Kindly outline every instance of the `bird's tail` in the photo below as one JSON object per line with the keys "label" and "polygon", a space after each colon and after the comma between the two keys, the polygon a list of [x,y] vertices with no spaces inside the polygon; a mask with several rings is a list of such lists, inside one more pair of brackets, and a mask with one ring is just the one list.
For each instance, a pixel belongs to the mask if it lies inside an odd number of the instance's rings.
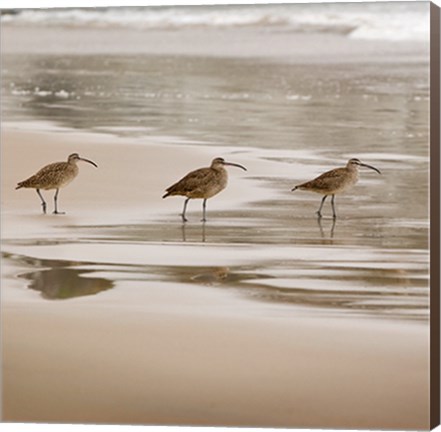
{"label": "bird's tail", "polygon": [[290,190],[293,191],[294,191],[298,189],[298,186],[296,186],[292,189]]}
{"label": "bird's tail", "polygon": [[[165,197],[176,195],[177,193],[175,192],[179,192],[179,188],[176,187],[179,182],[177,183],[172,185],[165,190],[165,194],[161,197],[163,198],[167,198]],[[179,196],[179,193],[178,194]]]}
{"label": "bird's tail", "polygon": [[24,186],[21,181],[20,183],[18,183],[15,189],[16,189],[16,190],[24,187]]}

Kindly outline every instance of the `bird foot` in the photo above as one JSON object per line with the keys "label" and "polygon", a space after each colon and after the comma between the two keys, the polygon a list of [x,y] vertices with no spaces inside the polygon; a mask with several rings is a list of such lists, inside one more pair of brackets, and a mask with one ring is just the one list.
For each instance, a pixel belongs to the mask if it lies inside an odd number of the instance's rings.
{"label": "bird foot", "polygon": [[318,219],[321,219],[322,218],[322,214],[318,211],[316,212]]}
{"label": "bird foot", "polygon": [[66,213],[64,212],[53,211],[53,214],[63,215]]}
{"label": "bird foot", "polygon": [[183,222],[187,222],[188,220],[185,216],[181,214],[181,217]]}
{"label": "bird foot", "polygon": [[46,214],[46,205],[42,204],[43,214]]}
{"label": "bird foot", "polygon": [[204,222],[204,223],[208,220],[204,218],[200,220],[202,221],[200,222]]}

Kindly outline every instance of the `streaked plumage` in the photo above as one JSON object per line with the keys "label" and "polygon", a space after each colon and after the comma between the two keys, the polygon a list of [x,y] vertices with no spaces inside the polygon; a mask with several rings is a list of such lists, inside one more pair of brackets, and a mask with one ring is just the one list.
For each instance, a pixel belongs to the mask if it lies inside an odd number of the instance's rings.
{"label": "streaked plumage", "polygon": [[46,203],[39,190],[47,190],[56,189],[56,192],[54,196],[54,214],[60,214],[57,209],[57,201],[59,189],[66,186],[78,175],[79,169],[77,165],[77,161],[85,161],[97,167],[95,162],[80,157],[77,153],[73,153],[68,158],[67,162],[57,162],[47,165],[39,170],[37,173],[25,180],[18,183],[16,189],[25,188],[31,188],[36,190],[42,202],[43,213],[46,213]]}
{"label": "streaked plumage", "polygon": [[359,174],[358,169],[360,165],[371,169],[381,174],[381,172],[376,168],[370,165],[362,163],[359,159],[353,158],[348,161],[345,167],[334,169],[324,173],[312,180],[298,185],[293,188],[292,191],[299,189],[318,193],[325,196],[322,199],[321,204],[317,212],[318,218],[322,217],[321,211],[324,203],[328,195],[332,195],[332,199],[331,201],[334,219],[336,218],[335,205],[334,206],[335,195],[344,191],[356,184],[359,178]]}
{"label": "streaked plumage", "polygon": [[168,188],[162,198],[179,195],[187,197],[184,203],[183,213],[180,215],[185,223],[187,220],[185,216],[187,204],[190,199],[203,199],[203,221],[206,221],[206,200],[214,196],[223,190],[227,186],[228,180],[228,174],[224,166],[226,165],[238,167],[246,171],[246,168],[239,164],[227,162],[222,158],[214,158],[210,167],[202,168],[196,170],[189,173],[176,183]]}

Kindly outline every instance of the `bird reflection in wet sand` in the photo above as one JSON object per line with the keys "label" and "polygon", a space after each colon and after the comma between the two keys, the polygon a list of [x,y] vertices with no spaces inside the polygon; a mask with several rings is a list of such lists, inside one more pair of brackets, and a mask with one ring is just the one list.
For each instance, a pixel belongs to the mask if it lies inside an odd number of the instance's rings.
{"label": "bird reflection in wet sand", "polygon": [[206,201],[220,192],[227,186],[228,180],[228,173],[224,166],[232,166],[240,168],[247,171],[245,167],[239,164],[225,161],[223,158],[218,157],[213,160],[210,167],[201,168],[189,173],[176,183],[167,188],[165,193],[162,198],[170,196],[185,196],[186,198],[181,216],[183,222],[187,222],[186,213],[187,205],[190,199],[203,199],[203,216],[202,221],[206,222]]}
{"label": "bird reflection in wet sand", "polygon": [[223,283],[227,281],[230,275],[230,269],[227,267],[217,267],[203,273],[200,273],[192,277],[191,279],[196,282],[210,285],[219,283]]}
{"label": "bird reflection in wet sand", "polygon": [[352,158],[347,163],[345,167],[337,168],[324,173],[312,180],[295,186],[291,191],[302,190],[314,192],[323,195],[319,209],[316,213],[319,218],[323,217],[321,211],[325,201],[328,196],[331,195],[331,202],[334,220],[337,216],[334,203],[336,194],[343,192],[357,183],[359,176],[358,167],[365,167],[375,171],[379,174],[382,174],[378,169],[370,165],[363,163],[358,158]]}
{"label": "bird reflection in wet sand", "polygon": [[[184,223],[183,222],[181,226],[182,236],[182,242],[186,242],[187,240],[187,225]],[[206,225],[204,222],[201,227],[201,235],[200,242],[205,243],[206,239]],[[197,241],[199,240],[195,240],[193,241]]]}
{"label": "bird reflection in wet sand", "polygon": [[334,232],[336,224],[336,219],[333,218],[331,223],[331,227],[329,232],[329,236],[326,234],[325,234],[322,223],[322,219],[321,218],[317,218],[317,222],[319,227],[321,236],[323,240],[332,240],[334,237]]}
{"label": "bird reflection in wet sand", "polygon": [[260,280],[267,280],[275,278],[274,276],[260,272],[254,268],[236,267],[232,268],[224,266],[219,266],[215,267],[208,267],[203,269],[199,269],[197,273],[190,277],[193,282],[205,285],[222,285],[222,286],[234,289],[245,289],[245,291],[252,289],[257,289],[260,285]]}

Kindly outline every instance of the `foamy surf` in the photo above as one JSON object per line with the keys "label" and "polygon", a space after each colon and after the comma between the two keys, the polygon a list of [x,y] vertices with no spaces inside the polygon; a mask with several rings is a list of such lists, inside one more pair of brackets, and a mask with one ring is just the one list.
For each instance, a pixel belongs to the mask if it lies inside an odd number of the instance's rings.
{"label": "foamy surf", "polygon": [[199,27],[230,28],[256,27],[271,31],[285,31],[301,33],[322,33],[337,34],[357,39],[398,41],[403,40],[428,40],[429,30],[429,3],[417,2],[394,2],[392,8],[390,3],[358,3],[269,5],[191,6],[142,8],[138,7],[100,8],[30,9],[1,15],[1,21],[5,24],[83,27],[125,27],[139,29],[173,29]]}

